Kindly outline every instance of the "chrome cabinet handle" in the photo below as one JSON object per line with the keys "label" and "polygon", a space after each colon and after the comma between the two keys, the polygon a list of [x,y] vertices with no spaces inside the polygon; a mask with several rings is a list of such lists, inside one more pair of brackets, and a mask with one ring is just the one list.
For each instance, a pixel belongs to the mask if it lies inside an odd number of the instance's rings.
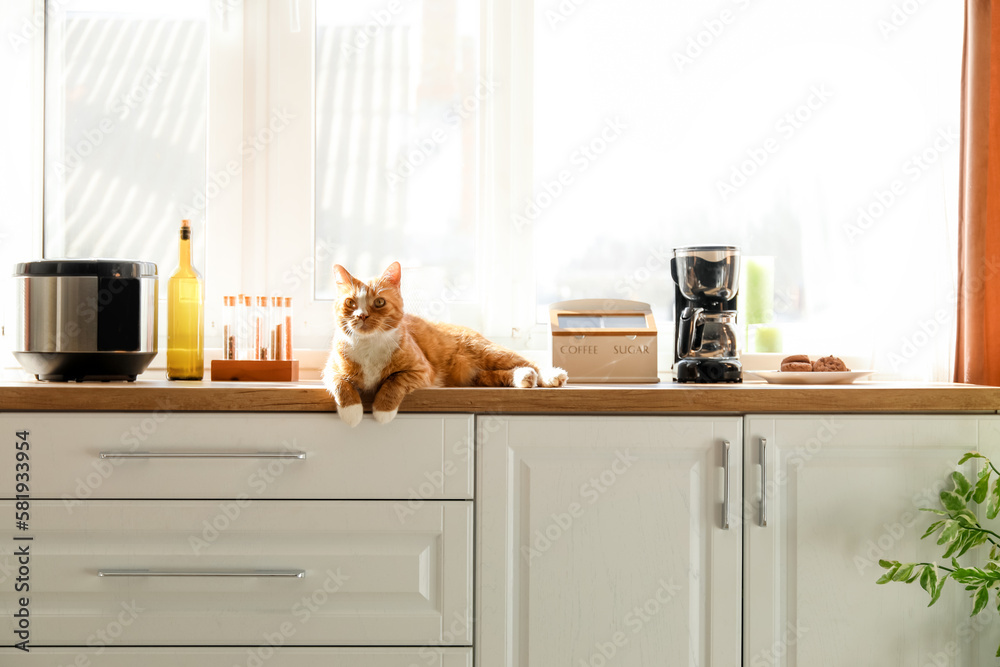
{"label": "chrome cabinet handle", "polygon": [[183,459],[294,459],[302,460],[306,459],[306,453],[299,451],[277,452],[133,452],[99,452],[100,459],[118,458],[131,459],[166,459],[170,458]]}
{"label": "chrome cabinet handle", "polygon": [[759,444],[759,452],[761,471],[761,492],[760,509],[759,524],[762,528],[767,526],[766,484],[767,478],[767,442],[766,438],[761,437]]}
{"label": "chrome cabinet handle", "polygon": [[723,459],[724,475],[724,498],[722,510],[722,529],[728,530],[730,526],[730,441],[724,441]]}
{"label": "chrome cabinet handle", "polygon": [[100,577],[227,577],[240,578],[244,577],[251,578],[304,578],[305,570],[265,570],[223,571],[147,570],[143,569],[125,570],[107,569],[109,570],[99,570],[97,574]]}

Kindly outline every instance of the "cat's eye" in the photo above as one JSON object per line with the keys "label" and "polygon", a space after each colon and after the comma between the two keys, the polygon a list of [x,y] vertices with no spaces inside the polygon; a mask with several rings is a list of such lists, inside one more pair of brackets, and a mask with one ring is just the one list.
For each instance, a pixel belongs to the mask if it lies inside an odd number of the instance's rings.
{"label": "cat's eye", "polygon": [[379,297],[374,301],[374,305],[376,308],[380,308],[384,306],[386,302],[384,298]]}
{"label": "cat's eye", "polygon": [[356,307],[356,303],[354,299],[349,298],[345,302],[346,307],[349,309],[355,309]]}

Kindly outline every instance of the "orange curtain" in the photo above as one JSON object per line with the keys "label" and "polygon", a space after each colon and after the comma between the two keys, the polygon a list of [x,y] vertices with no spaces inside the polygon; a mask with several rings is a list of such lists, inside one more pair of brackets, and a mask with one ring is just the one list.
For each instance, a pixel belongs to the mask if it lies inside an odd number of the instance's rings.
{"label": "orange curtain", "polygon": [[1000,0],[967,0],[962,79],[961,176],[960,191],[957,338],[954,381],[985,385],[1000,386]]}

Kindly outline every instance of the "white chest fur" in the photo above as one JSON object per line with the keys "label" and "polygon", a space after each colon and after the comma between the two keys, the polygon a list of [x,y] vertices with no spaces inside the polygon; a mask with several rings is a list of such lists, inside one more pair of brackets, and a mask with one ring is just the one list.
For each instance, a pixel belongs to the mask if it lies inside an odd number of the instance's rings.
{"label": "white chest fur", "polygon": [[378,332],[367,335],[352,337],[346,353],[349,359],[361,367],[361,380],[364,390],[371,391],[377,389],[382,379],[384,370],[390,360],[392,355],[399,347],[400,333],[398,328],[387,332]]}

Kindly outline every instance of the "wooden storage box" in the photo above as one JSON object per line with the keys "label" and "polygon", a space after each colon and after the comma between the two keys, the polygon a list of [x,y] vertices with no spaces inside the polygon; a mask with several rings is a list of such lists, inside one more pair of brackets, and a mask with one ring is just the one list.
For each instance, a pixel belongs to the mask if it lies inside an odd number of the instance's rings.
{"label": "wooden storage box", "polygon": [[590,299],[559,302],[550,307],[553,365],[567,370],[570,383],[655,383],[659,381],[657,370],[657,333],[650,305],[642,302],[610,299]]}

